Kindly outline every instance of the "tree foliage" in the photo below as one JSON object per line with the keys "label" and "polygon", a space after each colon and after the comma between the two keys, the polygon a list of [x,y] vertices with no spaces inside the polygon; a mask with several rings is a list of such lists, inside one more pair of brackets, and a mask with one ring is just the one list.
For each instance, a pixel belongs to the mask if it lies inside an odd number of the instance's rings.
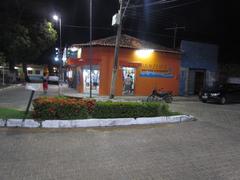
{"label": "tree foliage", "polygon": [[35,63],[39,56],[54,45],[57,39],[57,33],[50,22],[44,21],[39,23],[34,23],[33,25],[13,24],[8,24],[1,28],[0,33],[1,49],[10,65],[10,68],[15,66],[13,64],[20,63]]}
{"label": "tree foliage", "polygon": [[3,65],[6,61],[6,56],[5,58],[4,53],[0,52],[0,65]]}
{"label": "tree foliage", "polygon": [[240,65],[238,64],[220,64],[220,75],[223,75],[227,77],[240,77]]}

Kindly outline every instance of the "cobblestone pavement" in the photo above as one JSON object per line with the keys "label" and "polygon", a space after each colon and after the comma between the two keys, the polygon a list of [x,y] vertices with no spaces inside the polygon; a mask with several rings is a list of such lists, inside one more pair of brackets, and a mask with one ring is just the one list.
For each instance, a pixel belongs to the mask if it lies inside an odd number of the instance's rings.
{"label": "cobblestone pavement", "polygon": [[198,120],[194,122],[148,126],[136,126],[117,128],[75,129],[59,129],[55,130],[31,129],[0,129],[0,180],[73,180],[85,179],[94,180],[163,180],[240,180],[240,174],[240,104],[234,104],[221,106],[216,104],[206,104],[196,101],[190,101],[182,102],[178,101],[171,105],[172,109],[192,114],[196,116]]}

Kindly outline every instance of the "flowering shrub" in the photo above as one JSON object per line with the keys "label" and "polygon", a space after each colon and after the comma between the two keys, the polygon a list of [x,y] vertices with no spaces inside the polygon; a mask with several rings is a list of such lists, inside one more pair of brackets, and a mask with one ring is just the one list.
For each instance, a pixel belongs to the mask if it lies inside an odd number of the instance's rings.
{"label": "flowering shrub", "polygon": [[79,119],[88,118],[88,114],[92,112],[95,105],[95,100],[77,98],[57,97],[39,97],[33,101],[33,105],[34,109],[33,113],[33,117],[39,119]]}
{"label": "flowering shrub", "polygon": [[37,119],[45,119],[43,120],[52,119],[85,119],[90,117],[95,118],[123,118],[134,117],[132,118],[141,117],[146,117],[163,116],[172,115],[172,113],[169,109],[168,105],[164,103],[152,102],[148,102],[144,103],[138,102],[97,102],[91,99],[76,98],[60,97],[41,97],[34,100],[33,103],[34,110],[33,113],[33,117]]}

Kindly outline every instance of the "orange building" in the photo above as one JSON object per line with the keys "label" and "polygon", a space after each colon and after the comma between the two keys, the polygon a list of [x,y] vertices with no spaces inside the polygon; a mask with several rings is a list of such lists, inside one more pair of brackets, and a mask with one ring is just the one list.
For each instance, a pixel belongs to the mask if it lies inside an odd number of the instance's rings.
{"label": "orange building", "polygon": [[[115,96],[129,95],[144,96],[150,95],[153,89],[160,89],[172,91],[174,95],[178,95],[179,91],[179,81],[180,61],[181,55],[180,51],[175,50],[156,45],[127,35],[122,35],[120,40],[119,59],[119,65],[117,75]],[[115,36],[107,38],[92,41],[92,57],[90,60],[90,52],[89,43],[83,44],[76,44],[72,45],[72,51],[74,55],[67,59],[68,69],[68,78],[75,81],[77,90],[81,93],[89,93],[90,83],[90,62],[92,65],[92,90],[93,94],[104,95],[109,95],[110,93],[114,55],[115,40]]]}

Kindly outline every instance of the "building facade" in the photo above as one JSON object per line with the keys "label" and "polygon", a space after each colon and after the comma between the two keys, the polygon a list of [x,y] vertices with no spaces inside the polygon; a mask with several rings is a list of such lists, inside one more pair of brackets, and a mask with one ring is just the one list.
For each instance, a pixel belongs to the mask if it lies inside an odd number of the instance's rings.
{"label": "building facade", "polygon": [[[119,55],[119,63],[117,75],[115,96],[129,95],[144,96],[150,95],[153,89],[160,89],[172,91],[174,95],[179,95],[179,84],[180,62],[181,53],[177,51],[160,46],[155,45],[127,35],[122,35],[120,44]],[[67,62],[68,66],[68,72],[69,82],[74,81],[77,89],[81,93],[89,93],[90,85],[92,85],[92,90],[93,94],[104,95],[109,95],[110,93],[114,55],[115,37],[111,37],[98,40],[92,42],[92,57],[90,60],[90,51],[89,44],[76,44],[72,46],[76,52],[77,56],[68,58]],[[92,65],[92,84],[90,84],[90,62]]]}
{"label": "building facade", "polygon": [[198,94],[201,89],[206,86],[212,86],[214,82],[215,82],[217,78],[218,64],[218,46],[211,44],[187,41],[182,41],[181,43],[182,59],[181,57],[180,87],[179,91],[180,95],[191,95]]}

